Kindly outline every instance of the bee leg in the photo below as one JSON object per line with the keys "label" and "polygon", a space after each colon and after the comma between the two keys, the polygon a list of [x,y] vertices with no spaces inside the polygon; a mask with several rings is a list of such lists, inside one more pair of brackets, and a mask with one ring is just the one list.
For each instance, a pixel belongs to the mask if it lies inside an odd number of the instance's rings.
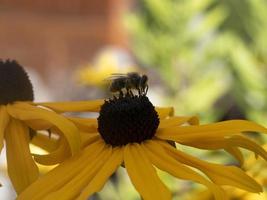
{"label": "bee leg", "polygon": [[133,98],[134,95],[132,91],[133,90],[129,90],[130,97],[131,95]]}
{"label": "bee leg", "polygon": [[148,90],[148,84],[145,88],[145,96],[147,94]]}
{"label": "bee leg", "polygon": [[126,90],[126,96],[128,96],[132,97],[133,95],[133,94],[130,88],[127,87]]}
{"label": "bee leg", "polygon": [[141,96],[142,91],[141,90],[140,88],[137,88],[139,96]]}
{"label": "bee leg", "polygon": [[119,98],[123,98],[123,93],[121,89],[120,91]]}

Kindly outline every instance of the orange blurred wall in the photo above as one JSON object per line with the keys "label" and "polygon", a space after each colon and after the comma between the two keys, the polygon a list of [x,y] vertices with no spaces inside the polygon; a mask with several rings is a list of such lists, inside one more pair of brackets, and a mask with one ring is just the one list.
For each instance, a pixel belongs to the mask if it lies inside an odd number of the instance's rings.
{"label": "orange blurred wall", "polygon": [[122,24],[122,16],[130,3],[125,0],[0,0],[0,57],[4,59],[8,58],[17,60],[24,65],[29,67],[33,67],[43,74],[55,67],[69,68],[77,66],[84,62],[88,62],[97,51],[103,47],[109,45],[115,45],[121,47],[127,47],[127,36]]}

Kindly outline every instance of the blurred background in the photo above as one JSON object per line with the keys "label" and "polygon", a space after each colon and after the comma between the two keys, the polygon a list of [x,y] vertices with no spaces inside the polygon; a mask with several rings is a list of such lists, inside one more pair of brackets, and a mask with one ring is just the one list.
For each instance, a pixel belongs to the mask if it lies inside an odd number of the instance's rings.
{"label": "blurred background", "polygon": [[[109,93],[103,85],[103,79],[116,72],[125,73],[131,71],[136,71],[149,75],[149,89],[148,96],[155,105],[173,105],[177,115],[196,115],[200,116],[201,123],[205,123],[230,119],[249,119],[267,126],[267,82],[266,78],[267,70],[267,0],[163,0],[36,0],[0,0],[0,58],[5,59],[15,59],[27,69],[33,82],[36,101],[60,100],[81,100],[108,97]],[[97,199],[139,199],[122,168],[113,180],[107,184],[102,192],[93,198]],[[192,186],[189,182],[176,181],[165,174],[162,174],[163,179],[173,190],[176,199],[181,199],[191,192]],[[0,199],[13,199],[15,195],[5,175],[5,164],[4,151],[1,155],[2,163],[0,181],[4,186],[0,189]],[[202,158],[212,157],[221,162],[232,162],[231,158],[224,156],[219,153],[200,152],[193,149],[184,149],[192,154]],[[265,138],[255,137],[260,142],[265,142]]]}

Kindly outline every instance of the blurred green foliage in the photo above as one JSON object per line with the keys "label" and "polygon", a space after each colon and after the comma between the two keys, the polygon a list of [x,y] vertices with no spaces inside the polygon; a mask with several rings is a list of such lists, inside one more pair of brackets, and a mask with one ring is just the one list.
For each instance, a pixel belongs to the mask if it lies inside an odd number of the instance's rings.
{"label": "blurred green foliage", "polygon": [[[267,70],[267,0],[163,0],[136,0],[136,8],[127,14],[126,22],[131,38],[132,50],[142,65],[147,67],[156,69],[163,79],[166,92],[166,105],[175,105],[176,115],[199,115],[202,121],[215,121],[233,118],[246,118],[267,125],[267,82],[266,78]],[[125,170],[121,169],[117,174],[119,181],[109,182],[99,195],[100,199],[123,199],[136,200],[140,198],[125,174]],[[175,179],[160,171],[159,176],[172,191],[175,199],[190,199],[194,190],[199,189],[199,184]],[[234,163],[233,158],[226,156],[220,152],[209,152],[177,145],[179,149],[204,160],[208,158],[217,163]]]}
{"label": "blurred green foliage", "polygon": [[127,15],[127,25],[131,35],[133,52],[144,66],[156,68],[161,75],[168,90],[168,103],[175,105],[176,113],[189,114],[199,114],[204,121],[213,121],[225,119],[242,117],[262,123],[267,125],[267,86],[266,82],[267,64],[267,0],[223,0],[219,1],[213,0],[138,0],[135,11]]}

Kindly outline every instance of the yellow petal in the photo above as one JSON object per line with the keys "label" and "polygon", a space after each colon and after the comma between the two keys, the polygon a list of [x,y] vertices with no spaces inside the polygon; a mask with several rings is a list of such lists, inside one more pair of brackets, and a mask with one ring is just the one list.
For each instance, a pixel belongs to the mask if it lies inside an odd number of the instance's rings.
{"label": "yellow petal", "polygon": [[195,142],[186,142],[182,144],[199,148],[208,149],[225,149],[227,150],[228,148],[239,147],[244,148],[253,152],[257,155],[259,155],[266,160],[267,160],[267,152],[259,145],[249,138],[245,136],[239,135],[235,135],[228,138],[219,138],[207,139],[203,141]]}
{"label": "yellow petal", "polygon": [[174,108],[172,107],[155,107],[156,111],[158,114],[160,119],[164,119],[170,117],[174,115]]}
{"label": "yellow petal", "polygon": [[255,180],[250,177],[243,171],[239,168],[234,166],[225,166],[217,164],[210,163],[205,161],[203,161],[194,157],[179,151],[166,143],[160,142],[168,154],[171,155],[180,162],[198,169],[202,171],[204,173],[215,183],[219,185],[231,185],[250,192],[256,192],[254,193],[262,192],[262,188]]}
{"label": "yellow petal", "polygon": [[196,147],[197,148],[201,149],[214,150],[221,149],[229,147],[229,146],[226,142],[227,138],[225,137],[221,137],[213,138],[211,137],[210,139],[206,139],[195,141],[196,140],[185,142],[181,142],[181,144],[188,146]]}
{"label": "yellow petal", "polygon": [[59,140],[52,137],[50,138],[46,135],[38,133],[32,138],[33,139],[29,142],[34,145],[39,147],[48,152],[50,152],[54,151],[58,148],[59,144]]}
{"label": "yellow petal", "polygon": [[156,136],[159,138],[167,140],[173,140],[177,142],[186,142],[204,140],[213,138],[224,137],[238,134],[239,133],[252,131],[253,132],[260,132],[267,133],[267,129],[253,122],[244,120],[228,120],[230,121],[225,121],[211,124],[195,126],[181,126],[165,128],[159,128],[157,131]]}
{"label": "yellow petal", "polygon": [[28,126],[34,130],[47,130],[53,127],[53,123],[52,125],[50,122],[42,120],[26,120],[24,121],[27,125]]}
{"label": "yellow petal", "polygon": [[199,174],[188,167],[182,164],[173,158],[173,157],[166,153],[162,146],[157,142],[159,141],[150,140],[143,144],[143,148],[146,149],[148,156],[152,163],[160,169],[167,172],[176,177],[179,178],[187,180],[191,180],[204,185],[208,187],[213,193],[216,200],[224,200],[225,198],[225,193],[223,189],[210,182]]}
{"label": "yellow petal", "polygon": [[237,159],[241,167],[244,163],[244,158],[242,153],[239,149],[238,146],[230,146],[228,142],[226,141],[229,139],[222,137],[220,138],[215,138],[202,140],[186,142],[180,143],[187,146],[191,146],[196,148],[208,150],[214,150],[223,149],[226,151],[236,159]]}
{"label": "yellow petal", "polygon": [[73,123],[68,120],[62,116],[59,115],[51,111],[29,105],[30,104],[19,102],[21,103],[16,103],[12,105],[8,105],[7,108],[9,114],[13,117],[17,119],[24,120],[35,120],[37,119],[47,121],[51,123],[57,127],[62,133],[66,138],[71,149],[72,155],[80,150],[80,145],[81,143],[78,130]]}
{"label": "yellow petal", "polygon": [[257,155],[259,155],[264,159],[267,161],[267,153],[264,148],[263,148],[255,142],[249,138],[241,135],[237,135],[235,136],[230,137],[232,138],[227,138],[226,144],[227,143],[231,146],[237,146],[243,148],[244,148],[253,152]]}
{"label": "yellow petal", "polygon": [[91,144],[92,143],[96,142],[98,140],[102,140],[102,139],[99,133],[92,133],[84,132],[80,132],[81,139],[82,143],[82,148],[87,146]]}
{"label": "yellow petal", "polygon": [[[84,149],[83,151],[67,160],[43,176],[41,177],[18,196],[17,200],[40,200],[59,190],[80,174],[88,165],[94,164],[92,161],[99,157],[97,156],[105,149],[105,145],[102,141],[98,141],[92,144]],[[88,177],[83,177],[86,178]]]}
{"label": "yellow petal", "polygon": [[59,142],[58,148],[57,149],[53,151],[48,154],[43,155],[35,154],[31,154],[34,156],[34,160],[40,164],[47,165],[54,165],[62,162],[67,159],[67,158],[71,156],[67,142],[64,138],[61,138]]}
{"label": "yellow petal", "polygon": [[37,167],[31,156],[29,145],[29,135],[27,127],[17,120],[12,119],[7,128],[5,136],[8,171],[9,176],[15,189],[18,194],[20,193],[28,186],[38,178],[39,172]]}
{"label": "yellow petal", "polygon": [[139,144],[127,144],[124,149],[124,161],[125,167],[133,184],[144,200],[165,200],[172,199],[171,194],[167,187],[162,183],[157,174],[156,171],[147,157],[145,152]]}
{"label": "yellow petal", "polygon": [[1,152],[3,145],[3,139],[5,131],[6,128],[9,122],[9,116],[6,110],[5,106],[0,106],[0,152]]}
{"label": "yellow petal", "polygon": [[53,110],[60,113],[65,112],[97,112],[99,111],[101,106],[104,104],[104,100],[102,99],[99,99],[95,100],[82,101],[66,102],[51,102],[53,103],[48,102],[40,103],[36,103],[36,105],[39,105],[44,106]]}
{"label": "yellow petal", "polygon": [[[105,148],[92,159],[86,159],[87,161],[87,165],[83,168],[80,171],[77,175],[67,182],[58,190],[47,195],[44,199],[45,200],[53,200],[58,199],[63,200],[74,199],[88,199],[88,197],[93,193],[89,193],[96,187],[100,184],[105,184],[105,181],[100,178],[105,175],[108,172],[112,171],[113,167],[112,163],[115,162],[111,160],[111,158],[116,159],[112,154],[112,147],[108,147],[106,144]],[[74,198],[80,195],[81,191],[84,197],[86,198]],[[102,167],[106,166],[106,170],[104,171],[100,168],[104,168]],[[89,183],[90,187],[85,186]],[[118,163],[116,168],[117,168],[119,164]],[[99,174],[99,173],[104,173],[100,175]],[[95,183],[95,179],[98,181],[96,182]],[[98,178],[95,178],[97,175]],[[108,162],[111,161],[111,163]]]}
{"label": "yellow petal", "polygon": [[160,124],[159,127],[162,128],[167,128],[173,126],[180,126],[187,123],[191,125],[199,125],[199,120],[197,116],[184,117],[174,116],[176,117],[171,117],[167,119],[164,119],[160,120]]}
{"label": "yellow petal", "polygon": [[86,200],[90,196],[96,192],[100,191],[108,179],[121,164],[123,160],[123,149],[121,148],[113,148],[112,153],[112,155],[107,159],[103,159],[105,160],[105,164],[98,170],[93,178],[90,182],[84,189],[77,199],[78,200]]}
{"label": "yellow petal", "polygon": [[72,121],[77,127],[80,131],[89,132],[97,132],[98,124],[97,119],[93,118],[82,118],[72,117],[68,117],[68,119]]}
{"label": "yellow petal", "polygon": [[239,162],[240,166],[243,166],[244,164],[244,157],[242,153],[239,149],[240,148],[234,147],[226,147],[224,148],[226,152],[227,151],[230,155],[234,156],[235,159]]}

